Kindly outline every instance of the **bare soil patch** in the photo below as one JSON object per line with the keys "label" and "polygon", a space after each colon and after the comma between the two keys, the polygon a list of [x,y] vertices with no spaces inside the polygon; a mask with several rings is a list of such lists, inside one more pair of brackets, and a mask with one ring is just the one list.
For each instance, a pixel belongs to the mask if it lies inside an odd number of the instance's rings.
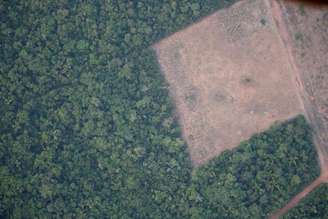
{"label": "bare soil patch", "polygon": [[328,172],[328,5],[303,4],[293,1],[271,1],[275,20],[280,33],[286,48],[291,56],[296,75],[298,78],[299,84],[298,88],[306,111],[306,115],[314,130],[316,144],[323,172]]}
{"label": "bare soil patch", "polygon": [[270,1],[269,5],[271,6],[273,16],[275,20],[279,32],[290,58],[295,75],[298,79],[298,87],[304,106],[306,115],[314,131],[314,138],[321,166],[321,176],[307,187],[300,193],[293,198],[285,207],[273,214],[272,218],[278,218],[298,204],[300,200],[304,197],[320,184],[328,181],[328,6],[321,4],[301,4],[295,1]]}
{"label": "bare soil patch", "polygon": [[255,133],[261,132],[277,121],[283,121],[303,112],[303,106],[297,92],[293,69],[290,64],[285,48],[275,26],[270,10],[264,0],[243,0],[226,9],[223,9],[175,34],[159,42],[153,46],[156,51],[161,68],[169,84],[171,94],[176,102],[176,106],[183,132],[184,137],[187,142],[192,161],[197,166],[218,155],[223,151],[237,146],[240,142],[249,138]]}

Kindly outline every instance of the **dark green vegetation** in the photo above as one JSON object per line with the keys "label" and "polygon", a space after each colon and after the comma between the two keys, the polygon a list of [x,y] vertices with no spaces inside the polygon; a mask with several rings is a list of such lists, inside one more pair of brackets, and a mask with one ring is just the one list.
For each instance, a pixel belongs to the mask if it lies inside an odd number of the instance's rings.
{"label": "dark green vegetation", "polygon": [[[191,165],[179,129],[171,113],[172,107],[164,81],[161,75],[153,52],[149,47],[152,43],[215,9],[223,7],[234,2],[213,0],[155,1],[55,1],[37,0],[13,1],[0,2],[0,48],[0,114],[0,217],[9,218],[129,218],[198,218],[204,215],[230,214],[234,217],[243,217],[247,215],[263,215],[277,207],[318,174],[307,175],[309,169],[317,168],[310,133],[304,119],[300,117],[289,123],[272,129],[265,134],[257,136],[234,152],[227,152],[196,172],[192,180]],[[215,190],[221,184],[220,190]]]}
{"label": "dark green vegetation", "polygon": [[196,204],[193,209],[196,213],[194,218],[264,218],[274,211],[282,206],[289,201],[289,199],[319,175],[320,171],[317,162],[314,148],[311,142],[311,136],[307,126],[303,117],[299,117],[294,120],[279,126],[275,126],[266,132],[255,136],[232,151],[226,151],[223,154],[197,170],[192,180],[193,182],[191,189]]}
{"label": "dark green vegetation", "polygon": [[328,184],[322,184],[301,201],[299,205],[289,211],[283,218],[288,219],[327,219],[328,217]]}

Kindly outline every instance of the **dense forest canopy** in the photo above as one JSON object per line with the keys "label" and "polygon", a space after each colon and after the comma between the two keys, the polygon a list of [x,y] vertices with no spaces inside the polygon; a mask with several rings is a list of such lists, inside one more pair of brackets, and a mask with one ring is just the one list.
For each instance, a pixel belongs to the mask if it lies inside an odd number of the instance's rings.
{"label": "dense forest canopy", "polygon": [[299,203],[299,205],[289,211],[283,218],[286,219],[323,219],[328,218],[328,184],[327,183],[321,185],[313,191]]}
{"label": "dense forest canopy", "polygon": [[263,217],[270,211],[279,207],[318,174],[315,152],[312,144],[310,130],[302,117],[277,127],[242,144],[239,149],[224,154],[193,173],[190,161],[175,118],[172,113],[172,104],[153,51],[148,47],[154,42],[205,15],[212,11],[233,4],[232,0],[131,1],[105,0],[101,1],[47,0],[17,0],[0,2],[1,25],[0,82],[0,196],[0,216],[6,218],[179,218],[229,217],[242,218],[246,215],[252,215],[254,219]]}
{"label": "dense forest canopy", "polygon": [[311,135],[303,117],[298,117],[292,121],[278,126],[274,126],[268,131],[255,136],[246,142],[240,144],[239,147],[232,151],[227,151],[207,164],[199,168],[193,176],[190,190],[197,193],[193,208],[196,212],[197,218],[266,218],[274,211],[282,207],[286,203],[306,185],[319,175],[319,169],[317,165],[316,157],[314,148],[311,142]]}

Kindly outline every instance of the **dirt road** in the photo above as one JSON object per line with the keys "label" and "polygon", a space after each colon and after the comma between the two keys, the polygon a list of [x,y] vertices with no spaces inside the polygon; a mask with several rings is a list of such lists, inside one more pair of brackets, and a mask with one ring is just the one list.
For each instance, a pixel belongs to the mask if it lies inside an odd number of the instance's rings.
{"label": "dirt road", "polygon": [[[159,61],[160,66],[169,84],[170,93],[175,101],[183,136],[187,143],[190,155],[195,167],[203,164],[224,151],[236,147],[241,141],[246,140],[254,134],[266,130],[274,121],[283,121],[303,112],[314,130],[314,139],[320,162],[322,175],[328,174],[328,106],[328,29],[323,27],[328,26],[328,8],[326,16],[320,9],[309,10],[278,0],[250,0],[241,1],[226,9],[221,10],[170,36],[153,45]],[[322,181],[322,176],[292,200],[281,212],[285,212],[296,204]]]}
{"label": "dirt road", "polygon": [[279,218],[286,213],[287,213],[288,210],[294,207],[305,197],[312,191],[322,183],[328,182],[328,175],[326,174],[327,175],[322,175],[305,188],[303,191],[298,194],[281,209],[280,209],[271,216],[270,219],[277,219]]}
{"label": "dirt road", "polygon": [[[309,8],[308,14],[306,14],[307,11],[297,3],[289,3],[272,0],[266,0],[266,3],[271,10],[271,14],[276,24],[276,28],[279,34],[288,54],[290,64],[292,66],[300,97],[303,103],[305,114],[313,129],[314,133],[314,139],[319,159],[321,170],[321,176],[308,186],[301,192],[294,197],[286,206],[274,213],[271,217],[272,219],[279,218],[289,210],[294,207],[309,193],[323,182],[328,182],[328,138],[327,134],[328,126],[327,114],[328,106],[327,92],[328,88],[319,83],[325,84],[328,80],[321,75],[325,72],[327,73],[328,48],[327,43],[318,37],[325,38],[328,34],[320,29],[320,19],[325,19],[325,15],[328,10],[320,8]],[[299,43],[297,41],[300,37],[306,39]],[[318,27],[312,32],[309,28]],[[321,29],[325,29],[324,25]]]}

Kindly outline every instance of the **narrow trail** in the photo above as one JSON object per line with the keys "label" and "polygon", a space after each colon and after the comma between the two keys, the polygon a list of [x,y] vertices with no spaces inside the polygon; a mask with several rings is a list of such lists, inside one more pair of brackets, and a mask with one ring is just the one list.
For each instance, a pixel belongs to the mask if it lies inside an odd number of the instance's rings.
{"label": "narrow trail", "polygon": [[306,196],[317,187],[322,183],[328,182],[328,175],[322,175],[314,181],[309,185],[301,192],[295,196],[294,196],[292,200],[291,200],[281,209],[280,209],[271,216],[270,219],[278,219],[283,215],[290,209],[294,207]]}
{"label": "narrow trail", "polygon": [[327,151],[325,148],[325,143],[321,137],[320,129],[317,121],[316,110],[312,101],[310,101],[314,99],[306,91],[303,84],[302,75],[296,64],[293,53],[292,48],[292,43],[286,22],[284,20],[284,16],[286,16],[282,3],[277,0],[265,0],[266,4],[270,11],[272,17],[275,22],[276,31],[277,31],[284,46],[288,55],[289,61],[292,69],[295,74],[295,85],[298,91],[299,95],[299,99],[303,106],[304,112],[306,117],[310,122],[315,132],[314,139],[321,169],[321,175],[314,181],[309,185],[302,191],[291,199],[285,206],[272,214],[269,218],[272,219],[278,219],[283,215],[289,210],[297,205],[301,200],[322,183],[328,183],[328,156]]}

